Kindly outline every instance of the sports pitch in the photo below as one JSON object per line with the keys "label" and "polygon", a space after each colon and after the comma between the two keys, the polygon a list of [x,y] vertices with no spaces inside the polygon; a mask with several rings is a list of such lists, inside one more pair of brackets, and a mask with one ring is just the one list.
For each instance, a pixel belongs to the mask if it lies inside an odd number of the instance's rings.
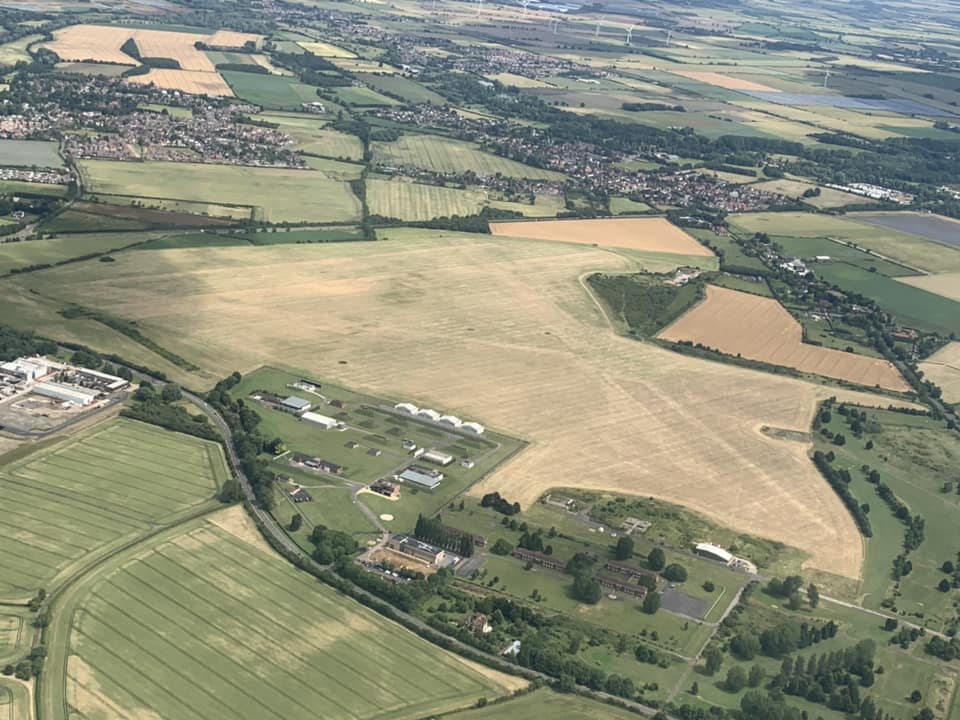
{"label": "sports pitch", "polygon": [[240,507],[220,512],[171,538],[151,545],[93,586],[74,615],[67,666],[66,703],[87,718],[134,717],[191,720],[268,720],[385,718],[412,720],[472,705],[481,697],[493,698],[523,686],[526,682],[473,664],[440,649],[287,565],[268,549]]}
{"label": "sports pitch", "polygon": [[[531,441],[531,446],[472,491],[497,490],[526,507],[563,478],[575,478],[579,487],[654,496],[689,508],[732,528],[801,548],[815,567],[857,578],[862,558],[861,539],[845,508],[809,462],[806,444],[774,439],[759,431],[762,425],[808,432],[818,400],[833,395],[886,405],[890,400],[685,356],[615,335],[596,302],[577,281],[585,272],[634,270],[639,260],[587,246],[397,228],[375,243],[199,249],[120,254],[106,272],[96,264],[66,266],[30,278],[30,285],[45,295],[92,307],[109,301],[114,315],[137,320],[141,330],[155,342],[203,367],[210,377],[251,370],[281,357],[289,365],[381,397],[413,398]],[[336,314],[322,309],[334,307],[350,308]]]}
{"label": "sports pitch", "polygon": [[55,586],[73,571],[121,542],[134,538],[156,524],[163,524],[209,501],[227,475],[222,451],[214,444],[128,420],[117,420],[35,453],[0,470],[0,502],[4,509],[0,524],[0,598],[18,598],[32,594],[39,588]]}

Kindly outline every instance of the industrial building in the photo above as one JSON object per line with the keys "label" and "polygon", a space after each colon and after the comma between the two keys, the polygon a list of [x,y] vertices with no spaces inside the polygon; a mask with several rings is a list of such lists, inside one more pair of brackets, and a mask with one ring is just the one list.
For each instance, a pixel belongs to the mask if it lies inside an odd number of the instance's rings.
{"label": "industrial building", "polygon": [[41,382],[32,388],[32,392],[38,395],[82,407],[90,406],[101,394],[95,391],[54,382]]}
{"label": "industrial building", "polygon": [[455,416],[451,415],[443,415],[438,420],[439,424],[446,425],[455,428],[460,428],[463,422],[462,420]]}
{"label": "industrial building", "polygon": [[311,409],[312,405],[309,401],[295,396],[291,396],[281,401],[280,406],[284,411],[299,415]]}
{"label": "industrial building", "polygon": [[422,467],[414,464],[406,469],[397,476],[399,480],[416,484],[431,490],[436,488],[444,478],[444,474],[438,471]]}
{"label": "industrial building", "polygon": [[416,415],[418,419],[427,420],[433,422],[438,422],[441,416],[440,413],[435,410],[431,409],[421,409]]}
{"label": "industrial building", "polygon": [[733,555],[721,547],[708,543],[698,543],[695,548],[696,553],[706,558],[728,564],[734,559]]}
{"label": "industrial building", "polygon": [[76,368],[73,372],[73,379],[77,384],[106,393],[115,392],[125,388],[129,385],[129,381],[119,377],[97,371],[84,368]]}
{"label": "industrial building", "polygon": [[398,411],[406,414],[415,415],[419,412],[419,408],[415,405],[406,402],[402,402],[395,405],[394,409]]}
{"label": "industrial building", "polygon": [[0,364],[0,372],[27,381],[34,381],[52,373],[57,368],[51,368],[43,358],[18,358],[18,359]]}
{"label": "industrial building", "polygon": [[400,486],[382,479],[379,479],[369,486],[370,491],[391,499],[395,500],[400,498]]}
{"label": "industrial building", "polygon": [[336,419],[316,413],[307,411],[300,416],[303,420],[320,426],[326,429],[332,429],[338,426],[338,422]]}
{"label": "industrial building", "polygon": [[449,454],[433,449],[423,452],[420,459],[442,466],[446,466],[451,464],[455,458]]}
{"label": "industrial building", "polygon": [[387,543],[388,548],[397,552],[414,558],[431,566],[435,566],[441,563],[446,557],[446,551],[442,549],[408,536],[402,535],[393,535]]}
{"label": "industrial building", "polygon": [[464,430],[473,434],[482,435],[485,431],[485,427],[481,424],[476,422],[470,421],[466,421],[461,424],[460,429]]}

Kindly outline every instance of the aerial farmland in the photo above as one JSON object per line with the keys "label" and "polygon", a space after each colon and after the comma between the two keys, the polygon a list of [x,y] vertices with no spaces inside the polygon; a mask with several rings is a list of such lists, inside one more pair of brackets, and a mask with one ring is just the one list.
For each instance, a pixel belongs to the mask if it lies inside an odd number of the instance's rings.
{"label": "aerial farmland", "polygon": [[709,4],[526,2],[306,2],[139,0],[91,3],[9,1],[0,13],[0,720],[329,718],[335,720],[544,718],[563,720],[960,720],[960,393],[960,174],[960,47],[952,3]]}

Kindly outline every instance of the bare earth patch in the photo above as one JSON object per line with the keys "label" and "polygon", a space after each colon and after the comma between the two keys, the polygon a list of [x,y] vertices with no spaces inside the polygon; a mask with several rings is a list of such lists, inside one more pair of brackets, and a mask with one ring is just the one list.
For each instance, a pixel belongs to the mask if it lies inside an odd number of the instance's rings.
{"label": "bare earth patch", "polygon": [[870,387],[877,386],[896,391],[908,391],[910,387],[890,362],[803,343],[801,326],[779,302],[774,299],[708,285],[705,300],[690,310],[657,336],[675,342],[690,341],[728,354],[796,369],[800,371],[852,382]]}
{"label": "bare earth patch", "polygon": [[757,430],[761,425],[808,432],[818,402],[831,395],[871,405],[887,405],[890,399],[692,358],[617,335],[577,278],[589,271],[628,271],[636,267],[628,258],[586,246],[396,228],[381,242],[164,251],[118,255],[109,272],[77,264],[42,273],[42,292],[92,306],[108,303],[117,316],[137,319],[142,332],[166,348],[221,376],[234,369],[245,371],[282,359],[287,365],[376,394],[443,408],[531,441],[530,448],[472,490],[481,493],[496,489],[525,506],[559,485],[651,496],[686,506],[724,525],[796,546],[809,554],[811,566],[856,579],[862,563],[862,540],[847,511],[808,459],[806,445],[768,438]]}
{"label": "bare earth patch", "polygon": [[941,296],[960,302],[960,272],[955,272],[898,278],[899,281]]}
{"label": "bare earth patch", "polygon": [[951,342],[920,364],[920,368],[926,377],[940,387],[943,393],[943,400],[949,403],[960,403],[960,342]]}
{"label": "bare earth patch", "polygon": [[275,554],[242,506],[236,505],[215,513],[207,517],[208,522],[242,540],[252,546],[271,555]]}
{"label": "bare earth patch", "polygon": [[654,252],[658,252],[710,257],[713,253],[682,230],[663,218],[623,218],[591,220],[558,220],[518,223],[490,223],[491,233],[500,236],[582,244]]}

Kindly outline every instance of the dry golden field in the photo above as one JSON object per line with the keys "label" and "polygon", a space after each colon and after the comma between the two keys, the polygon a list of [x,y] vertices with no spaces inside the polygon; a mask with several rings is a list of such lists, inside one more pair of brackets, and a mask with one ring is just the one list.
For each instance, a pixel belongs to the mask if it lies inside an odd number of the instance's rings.
{"label": "dry golden field", "polygon": [[121,50],[122,45],[131,37],[135,42],[142,57],[170,58],[179,62],[180,70],[153,70],[147,75],[132,77],[131,81],[141,83],[153,82],[159,87],[193,93],[206,93],[218,95],[232,95],[230,88],[218,73],[207,55],[194,46],[199,41],[225,48],[241,47],[248,41],[259,42],[259,35],[220,30],[208,36],[200,34],[93,25],[74,25],[55,31],[54,40],[45,46],[67,61],[91,61],[135,66],[138,62]]}
{"label": "dry golden field", "polygon": [[144,335],[206,369],[206,378],[279,362],[367,391],[452,411],[530,440],[530,447],[473,491],[479,493],[495,489],[527,506],[552,486],[575,486],[654,496],[689,507],[729,526],[794,545],[809,553],[811,566],[856,579],[862,563],[862,541],[846,510],[809,461],[805,444],[774,439],[760,432],[761,425],[808,431],[818,402],[831,395],[868,404],[888,404],[888,399],[683,356],[615,334],[598,305],[577,280],[589,271],[629,271],[636,266],[626,257],[586,246],[396,228],[382,242],[172,250],[118,254],[107,270],[99,263],[75,264],[20,278],[12,285],[26,301],[54,296],[92,307],[110,307],[112,315],[136,320]]}
{"label": "dry golden field", "polygon": [[204,94],[220,96],[233,96],[233,91],[220,74],[216,72],[206,72],[165,69],[152,69],[146,75],[131,76],[127,81],[140,84],[153,84],[161,88],[179,90],[183,92],[194,94]]}
{"label": "dry golden field", "polygon": [[932,381],[942,389],[944,402],[952,403],[960,403],[960,342],[951,342],[919,365],[926,378]]}
{"label": "dry golden field", "polygon": [[948,298],[960,302],[960,272],[927,275],[898,278],[899,281]]}
{"label": "dry golden field", "polygon": [[589,220],[556,220],[518,223],[512,222],[490,224],[492,234],[498,236],[570,243],[653,252],[680,254],[705,257],[713,257],[713,252],[664,218],[652,217],[648,218],[625,218]]}
{"label": "dry golden field", "polygon": [[800,371],[857,383],[870,387],[877,385],[890,390],[909,391],[909,386],[892,364],[887,361],[802,343],[802,327],[779,302],[774,299],[708,285],[705,300],[694,307],[661,332],[658,337],[675,342],[688,341],[701,344],[728,354],[796,369]]}
{"label": "dry golden field", "polygon": [[733,90],[745,90],[759,92],[779,92],[778,89],[742,78],[722,74],[714,72],[700,71],[673,71],[673,74],[726,89]]}

